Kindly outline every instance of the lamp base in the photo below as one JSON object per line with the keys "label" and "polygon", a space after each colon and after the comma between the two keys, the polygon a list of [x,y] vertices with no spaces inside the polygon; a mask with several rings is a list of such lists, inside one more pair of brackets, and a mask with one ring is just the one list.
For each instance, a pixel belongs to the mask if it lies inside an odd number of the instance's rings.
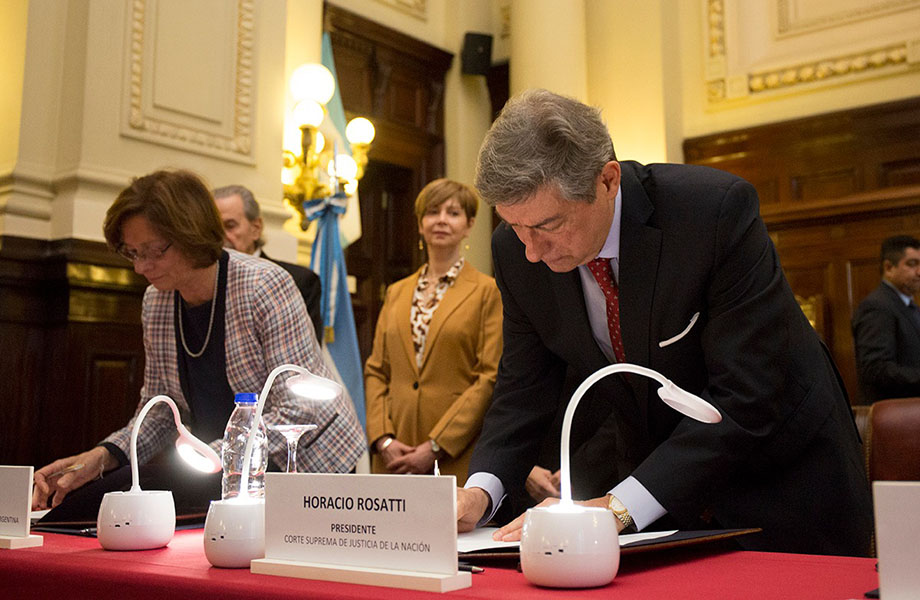
{"label": "lamp base", "polygon": [[557,504],[552,506],[533,508],[526,512],[520,548],[522,572],[530,582],[538,586],[575,588],[596,587],[605,585],[613,580],[618,570],[620,553],[617,530],[614,515],[607,509],[569,504]]}
{"label": "lamp base", "polygon": [[171,491],[158,491],[139,490],[124,492],[109,492],[104,495],[97,518],[97,537],[102,547],[107,550],[145,550],[166,546],[174,535],[176,519],[174,499]]}
{"label": "lamp base", "polygon": [[265,557],[264,499],[235,498],[227,500],[212,501],[207,514],[204,530],[204,548],[207,559],[214,567],[238,568],[249,567],[252,560]]}

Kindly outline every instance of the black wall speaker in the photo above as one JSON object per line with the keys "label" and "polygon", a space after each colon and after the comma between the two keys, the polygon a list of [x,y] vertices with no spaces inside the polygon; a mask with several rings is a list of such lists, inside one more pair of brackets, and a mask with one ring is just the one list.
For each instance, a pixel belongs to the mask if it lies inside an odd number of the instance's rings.
{"label": "black wall speaker", "polygon": [[461,53],[461,71],[464,74],[477,75],[487,75],[491,64],[492,35],[486,34],[467,32],[464,37],[464,41]]}

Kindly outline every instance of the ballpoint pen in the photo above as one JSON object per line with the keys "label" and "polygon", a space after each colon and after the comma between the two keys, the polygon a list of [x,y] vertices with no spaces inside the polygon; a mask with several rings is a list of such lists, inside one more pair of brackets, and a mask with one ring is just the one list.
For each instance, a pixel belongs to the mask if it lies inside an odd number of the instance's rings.
{"label": "ballpoint pen", "polygon": [[485,570],[481,567],[475,566],[468,563],[462,562],[458,562],[458,570],[462,572],[463,571],[467,571],[473,573],[481,573]]}
{"label": "ballpoint pen", "polygon": [[56,472],[46,476],[46,480],[58,477],[68,473],[77,471],[82,469],[85,465],[82,463],[76,463],[67,467]]}

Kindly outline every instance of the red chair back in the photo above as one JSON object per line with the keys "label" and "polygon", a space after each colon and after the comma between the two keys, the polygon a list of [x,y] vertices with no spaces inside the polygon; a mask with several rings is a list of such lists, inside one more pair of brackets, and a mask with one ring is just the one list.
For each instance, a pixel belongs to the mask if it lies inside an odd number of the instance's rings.
{"label": "red chair back", "polygon": [[904,398],[878,401],[871,406],[869,417],[870,424],[866,441],[867,471],[870,482],[878,480],[889,481],[920,481],[920,398]]}

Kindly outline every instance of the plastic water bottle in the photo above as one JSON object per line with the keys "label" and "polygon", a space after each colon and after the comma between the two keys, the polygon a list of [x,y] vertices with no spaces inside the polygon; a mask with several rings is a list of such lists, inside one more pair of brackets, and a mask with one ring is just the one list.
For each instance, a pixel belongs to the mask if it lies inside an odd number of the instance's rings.
{"label": "plastic water bottle", "polygon": [[[236,393],[235,398],[235,407],[228,421],[223,438],[221,455],[223,468],[222,485],[222,499],[239,497],[244,456],[250,430],[253,424],[257,403],[257,393]],[[248,488],[250,497],[264,497],[264,475],[267,467],[268,455],[266,428],[261,418],[253,445]]]}

